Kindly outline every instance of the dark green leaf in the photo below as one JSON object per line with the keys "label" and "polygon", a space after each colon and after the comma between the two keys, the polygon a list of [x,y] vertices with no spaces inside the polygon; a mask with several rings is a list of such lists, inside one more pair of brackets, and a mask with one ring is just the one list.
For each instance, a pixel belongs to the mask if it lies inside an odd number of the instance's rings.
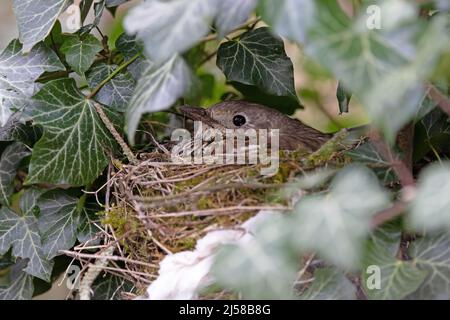
{"label": "dark green leaf", "polygon": [[42,43],[35,46],[28,55],[23,55],[22,46],[18,40],[13,40],[8,46],[0,55],[0,126],[5,126],[13,113],[17,110],[21,109],[26,106],[35,89],[34,81],[42,74],[47,71],[48,72],[64,70],[64,67],[59,60],[55,53],[48,48]]}
{"label": "dark green leaf", "polygon": [[84,35],[90,32],[94,28],[98,26],[101,20],[105,6],[105,1],[101,1],[94,4],[94,20],[92,23],[82,27],[79,31],[81,35]]}
{"label": "dark green leaf", "polygon": [[417,267],[428,275],[424,282],[417,291],[412,294],[409,298],[416,299],[431,299],[450,300],[450,238],[448,234],[439,234],[437,235],[428,235],[413,242],[409,250],[410,255],[415,258],[413,260]]}
{"label": "dark green leaf", "polygon": [[124,292],[133,292],[134,288],[133,284],[127,280],[113,275],[107,274],[108,275],[99,276],[92,286],[93,293],[92,300],[117,300],[121,299],[121,294]]}
{"label": "dark green leaf", "polygon": [[[117,40],[115,44],[116,48],[124,55],[125,60],[129,60],[135,56],[136,54],[141,53],[143,49],[141,44],[134,36],[130,36],[125,33],[122,33]],[[139,57],[139,58],[130,65],[129,65],[127,69],[131,74],[135,80],[139,79],[143,71],[147,69],[151,64],[150,60],[143,57]]]}
{"label": "dark green leaf", "polygon": [[42,0],[38,1],[32,0],[13,0],[13,7],[18,24],[20,39],[24,46],[24,52],[29,52],[34,45],[45,39],[50,32],[59,15],[72,3],[72,0]]}
{"label": "dark green leaf", "polygon": [[78,73],[79,75],[83,75],[91,66],[96,58],[96,54],[103,49],[101,42],[97,38],[90,34],[88,34],[83,37],[74,34],[67,36],[60,49],[62,53],[64,53],[68,64],[72,67],[74,71]]}
{"label": "dark green leaf", "polygon": [[32,276],[24,272],[20,272],[17,276],[11,277],[10,284],[6,287],[0,286],[0,300],[31,300],[34,291],[33,280]]}
{"label": "dark green leaf", "polygon": [[85,20],[88,15],[94,1],[95,0],[82,0],[80,4],[80,15],[81,23],[84,23]]}
{"label": "dark green leaf", "polygon": [[10,205],[9,198],[13,192],[13,182],[18,168],[22,159],[30,154],[30,150],[26,146],[19,142],[17,142],[8,146],[4,151],[1,156],[0,161],[0,203],[1,203],[7,206]]}
{"label": "dark green leaf", "polygon": [[24,259],[29,258],[28,264],[24,271],[29,274],[40,278],[49,282],[53,265],[53,261],[48,261],[43,251],[38,226],[38,222],[35,216],[35,205],[38,194],[33,190],[27,190],[22,196],[20,201],[21,215],[17,214],[6,207],[0,208],[0,254],[7,252],[12,245],[12,256],[19,257]]}
{"label": "dark green leaf", "polygon": [[[400,245],[401,227],[395,224],[391,224],[376,231],[372,236],[367,246],[362,277],[362,283],[368,298],[373,299],[383,300],[402,299],[417,289],[427,276],[427,272],[420,270],[413,262],[400,260],[396,258]],[[373,277],[379,277],[379,287],[375,286]],[[378,269],[378,273],[373,272]]]}
{"label": "dark green leaf", "polygon": [[77,237],[77,230],[80,219],[80,215],[77,206],[79,199],[68,195],[65,191],[59,190],[55,190],[43,194],[38,200],[37,205],[40,209],[40,213],[38,221],[39,229],[42,240],[42,249],[47,258],[51,259],[58,255],[60,250],[68,250],[74,245]]}
{"label": "dark green leaf", "polygon": [[345,153],[351,157],[353,161],[357,162],[362,163],[372,168],[379,178],[384,184],[390,183],[398,180],[389,162],[384,159],[375,145],[372,142],[368,141],[361,144],[357,147]]}
{"label": "dark green leaf", "polygon": [[343,273],[335,268],[328,267],[330,268],[323,268],[317,269],[314,273],[314,280],[309,288],[301,294],[300,298],[306,300],[348,300],[356,298],[356,287]]}
{"label": "dark green leaf", "polygon": [[[111,107],[119,111],[124,112],[133,93],[135,85],[135,82],[130,73],[126,72],[117,74],[114,78],[101,88],[94,98],[100,103]],[[101,63],[91,68],[87,74],[87,79],[90,87],[93,89],[109,76],[117,69],[117,65],[108,65]]]}
{"label": "dark green leaf", "polygon": [[[86,99],[78,89],[73,79],[62,79],[47,83],[34,98],[34,104],[30,112],[35,122],[42,125],[44,129],[44,136],[34,145],[27,182],[29,184],[43,182],[58,184],[67,184],[77,186],[89,184],[98,177],[108,163],[107,150],[115,150],[115,142],[101,120],[96,111],[92,101]],[[108,112],[109,117],[114,115]]]}
{"label": "dark green leaf", "polygon": [[261,28],[244,33],[239,39],[223,43],[219,48],[217,59],[217,64],[226,76],[228,81],[235,82],[248,86],[254,86],[265,93],[275,96],[288,98],[298,103],[294,82],[293,66],[290,58],[286,55],[282,39],[273,35],[268,28]]}

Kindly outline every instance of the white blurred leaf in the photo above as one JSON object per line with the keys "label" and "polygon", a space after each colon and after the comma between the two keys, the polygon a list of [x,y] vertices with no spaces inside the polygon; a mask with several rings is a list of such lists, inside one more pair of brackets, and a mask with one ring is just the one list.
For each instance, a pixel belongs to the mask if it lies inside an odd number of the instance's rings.
{"label": "white blurred leaf", "polygon": [[152,61],[160,62],[164,61],[172,56],[176,53],[184,52],[196,43],[210,31],[210,27],[218,11],[218,0],[173,0],[169,1],[153,0],[149,0],[132,9],[126,17],[124,21],[125,28],[129,34],[137,34],[138,38],[144,41],[146,51]]}
{"label": "white blurred leaf", "polygon": [[444,230],[450,231],[450,163],[446,162],[445,163],[432,165],[423,170],[420,175],[417,189],[417,193],[415,198],[411,205],[409,217],[409,222],[414,229],[420,232],[425,230],[430,232]]}
{"label": "white blurred leaf", "polygon": [[387,192],[381,188],[375,175],[367,168],[356,166],[351,166],[339,172],[332,182],[329,192],[323,195],[318,194],[302,197],[294,208],[295,220],[295,228],[291,228],[292,236],[294,240],[300,248],[317,251],[324,258],[340,267],[354,269],[359,265],[362,251],[362,243],[369,233],[371,217],[374,213],[385,208],[389,203],[389,198]]}
{"label": "white blurred leaf", "polygon": [[127,129],[126,131],[131,143],[134,143],[134,135],[141,117],[144,112],[157,112],[168,108],[177,101],[177,99],[186,94],[190,86],[192,74],[189,68],[183,59],[179,55],[175,55],[161,66],[152,65],[145,70],[139,80],[126,112],[126,121]]}

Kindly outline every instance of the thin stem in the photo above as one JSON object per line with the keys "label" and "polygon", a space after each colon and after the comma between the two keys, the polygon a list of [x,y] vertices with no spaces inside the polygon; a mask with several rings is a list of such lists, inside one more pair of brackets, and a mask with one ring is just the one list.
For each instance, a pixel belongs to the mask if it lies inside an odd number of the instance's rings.
{"label": "thin stem", "polygon": [[122,150],[130,163],[136,163],[137,161],[136,157],[135,156],[132,152],[131,150],[122,137],[115,128],[113,124],[109,119],[107,116],[99,103],[94,102],[94,106],[101,119],[105,125],[122,149]]}
{"label": "thin stem", "polygon": [[87,97],[87,99],[92,99],[101,89],[101,88],[114,78],[116,75],[126,68],[138,58],[139,58],[141,54],[137,52],[137,54],[116,69],[96,87],[93,90]]}

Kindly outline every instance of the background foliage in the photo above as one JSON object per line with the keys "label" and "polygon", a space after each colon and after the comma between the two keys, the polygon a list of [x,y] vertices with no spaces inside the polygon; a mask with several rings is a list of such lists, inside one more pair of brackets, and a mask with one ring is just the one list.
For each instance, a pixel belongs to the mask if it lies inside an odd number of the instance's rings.
{"label": "background foliage", "polygon": [[[71,33],[63,32],[58,17],[72,4],[72,0],[12,0],[20,36],[11,42],[0,55],[0,204],[0,299],[28,299],[46,290],[69,263],[60,252],[83,242],[97,240],[101,211],[92,195],[83,191],[97,190],[105,181],[105,169],[113,158],[126,162],[128,156],[117,144],[114,133],[124,136],[138,153],[150,143],[143,132],[148,118],[168,119],[159,112],[184,103],[201,105],[216,102],[230,94],[269,105],[289,114],[307,105],[296,92],[293,63],[285,51],[286,40],[298,46],[313,68],[338,80],[336,113],[349,111],[349,99],[358,99],[379,134],[377,139],[350,152],[354,163],[326,179],[318,179],[314,185],[297,187],[303,192],[292,213],[264,224],[248,247],[226,247],[221,251],[213,273],[220,285],[250,298],[351,299],[450,298],[450,165],[447,160],[450,149],[450,100],[448,95],[450,75],[450,6],[446,0],[426,1],[353,1],[346,12],[338,1],[318,0],[166,0],[148,0],[129,11],[123,23],[125,31],[111,41],[98,29],[100,18],[127,0],[81,0],[81,28]],[[412,163],[402,162],[401,147],[397,145],[399,132],[408,124],[415,126]],[[117,293],[117,278],[110,276],[95,284],[95,297],[110,298]],[[370,265],[381,268],[381,289],[369,289]],[[373,16],[369,6],[376,4],[380,10],[381,28],[369,29],[368,22]],[[211,72],[207,62],[215,58],[223,75]],[[89,11],[92,19],[86,23]]]}

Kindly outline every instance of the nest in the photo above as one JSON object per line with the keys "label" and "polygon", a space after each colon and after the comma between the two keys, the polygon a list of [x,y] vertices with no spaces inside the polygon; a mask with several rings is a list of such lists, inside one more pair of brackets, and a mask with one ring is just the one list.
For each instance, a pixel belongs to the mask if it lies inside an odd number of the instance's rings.
{"label": "nest", "polygon": [[[158,275],[159,262],[168,254],[195,249],[196,241],[212,230],[236,228],[261,210],[273,210],[288,211],[292,206],[292,196],[286,192],[286,187],[295,183],[295,178],[320,166],[341,166],[347,161],[341,152],[329,152],[334,148],[326,148],[318,153],[307,157],[299,152],[280,152],[278,173],[271,176],[260,175],[262,164],[248,165],[183,165],[172,163],[170,153],[159,150],[138,155],[139,161],[135,164],[110,166],[109,179],[107,185],[107,206],[102,222],[105,227],[108,239],[104,248],[114,247],[115,258],[110,260],[114,267],[105,270],[132,282],[136,295],[142,295],[148,286]],[[135,297],[131,295],[124,298]]]}

